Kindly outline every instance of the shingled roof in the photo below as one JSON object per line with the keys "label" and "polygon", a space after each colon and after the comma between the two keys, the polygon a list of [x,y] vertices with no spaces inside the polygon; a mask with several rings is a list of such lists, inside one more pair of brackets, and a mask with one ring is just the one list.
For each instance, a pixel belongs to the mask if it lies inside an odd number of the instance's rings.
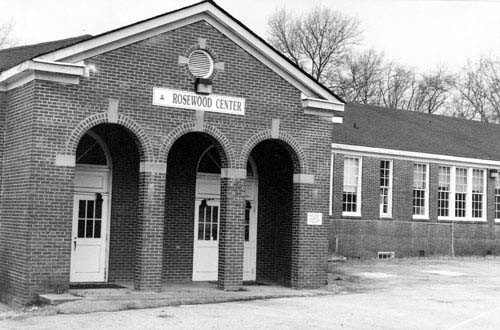
{"label": "shingled roof", "polygon": [[349,103],[345,105],[344,121],[343,125],[335,125],[333,131],[333,143],[369,147],[399,150],[460,157],[474,158],[488,160],[500,161],[500,125],[496,124],[479,122],[439,115],[433,115],[422,113]]}
{"label": "shingled roof", "polygon": [[75,37],[31,45],[9,48],[0,50],[0,72],[10,68],[25,61],[46,53],[56,50],[60,48],[66,47],[91,38],[91,35],[82,35]]}

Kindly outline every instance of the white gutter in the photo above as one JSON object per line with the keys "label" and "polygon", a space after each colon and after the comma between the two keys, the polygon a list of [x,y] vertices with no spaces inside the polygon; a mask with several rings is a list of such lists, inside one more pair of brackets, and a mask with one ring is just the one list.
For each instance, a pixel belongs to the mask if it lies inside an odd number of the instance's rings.
{"label": "white gutter", "polygon": [[398,159],[416,161],[425,161],[435,163],[439,163],[455,165],[462,165],[466,164],[484,168],[494,167],[495,168],[500,168],[500,161],[463,157],[418,152],[390,149],[370,147],[342,144],[332,143],[332,152],[337,153],[357,155],[366,156],[387,157]]}

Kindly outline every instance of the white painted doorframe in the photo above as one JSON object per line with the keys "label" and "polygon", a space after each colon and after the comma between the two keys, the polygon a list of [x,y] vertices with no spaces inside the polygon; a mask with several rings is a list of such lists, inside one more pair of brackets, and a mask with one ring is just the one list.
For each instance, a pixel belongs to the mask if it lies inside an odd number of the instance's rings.
{"label": "white painted doorframe", "polygon": [[249,240],[244,242],[244,254],[243,281],[256,281],[256,266],[257,230],[258,198],[257,200],[258,192],[258,183],[257,179],[250,178],[252,179],[247,179],[247,183],[245,200],[250,203],[249,218]]}
{"label": "white painted doorframe", "polygon": [[[107,282],[108,278],[109,250],[110,211],[111,199],[110,191],[112,174],[111,169],[105,166],[87,165],[77,165],[75,170],[73,215],[72,226],[70,283],[101,282]],[[78,223],[84,219],[88,220],[87,213],[83,219],[79,214],[80,200],[87,201],[94,201],[91,203],[95,209],[98,193],[102,199],[101,233],[99,238],[81,237],[83,232],[78,232]],[[91,236],[95,235],[95,230]],[[87,236],[87,232],[82,236]],[[95,218],[93,225],[95,227]]]}

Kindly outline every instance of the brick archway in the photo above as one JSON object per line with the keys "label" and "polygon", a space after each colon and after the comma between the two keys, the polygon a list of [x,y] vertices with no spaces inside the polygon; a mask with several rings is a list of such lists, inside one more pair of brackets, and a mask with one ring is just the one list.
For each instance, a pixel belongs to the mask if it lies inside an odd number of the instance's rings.
{"label": "brick archway", "polygon": [[121,126],[131,133],[131,135],[134,140],[139,151],[141,161],[150,162],[154,162],[153,144],[141,126],[133,120],[125,115],[119,114],[117,122],[109,122],[107,113],[100,113],[89,116],[78,124],[69,135],[65,148],[65,155],[72,155],[76,154],[76,150],[80,140],[87,131],[96,126],[102,124],[116,124]]}
{"label": "brick archway", "polygon": [[235,162],[235,154],[228,138],[219,130],[210,124],[204,123],[202,129],[197,128],[195,123],[191,122],[178,126],[168,134],[163,143],[159,152],[158,162],[167,163],[168,154],[173,145],[179,138],[188,133],[204,133],[217,142],[215,147],[217,148],[221,156],[222,168],[230,168],[234,166]]}
{"label": "brick archway", "polygon": [[308,166],[306,157],[304,152],[297,141],[288,133],[280,131],[278,137],[273,137],[271,130],[265,130],[257,133],[250,138],[245,144],[242,149],[236,165],[237,168],[245,168],[250,155],[255,146],[266,140],[273,140],[281,142],[288,151],[292,159],[294,167],[294,173],[308,173]]}

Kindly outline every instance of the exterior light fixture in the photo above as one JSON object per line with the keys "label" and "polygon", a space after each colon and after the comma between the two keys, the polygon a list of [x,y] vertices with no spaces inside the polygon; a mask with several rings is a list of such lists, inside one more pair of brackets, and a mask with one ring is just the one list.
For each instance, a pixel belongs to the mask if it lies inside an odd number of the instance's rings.
{"label": "exterior light fixture", "polygon": [[499,174],[497,169],[490,169],[489,172],[489,177],[492,178],[498,178]]}
{"label": "exterior light fixture", "polygon": [[202,78],[196,78],[195,84],[196,86],[196,93],[202,94],[206,94],[207,95],[212,93],[212,82],[210,79]]}

